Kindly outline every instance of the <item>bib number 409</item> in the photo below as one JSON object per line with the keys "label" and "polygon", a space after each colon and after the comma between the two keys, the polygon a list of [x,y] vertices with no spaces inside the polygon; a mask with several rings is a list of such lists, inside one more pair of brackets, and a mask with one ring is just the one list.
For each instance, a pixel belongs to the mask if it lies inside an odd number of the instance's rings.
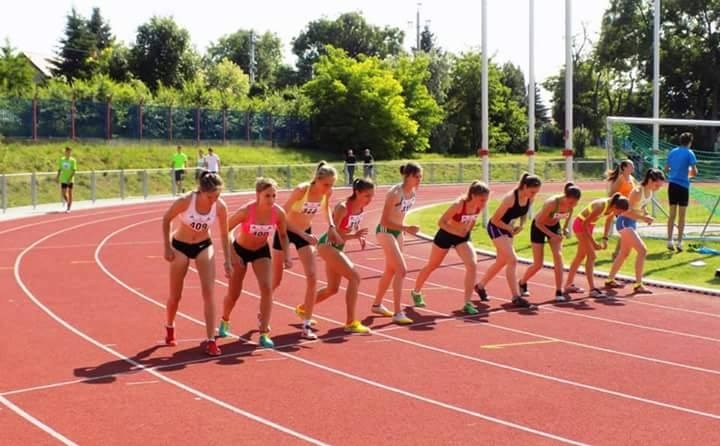
{"label": "bib number 409", "polygon": [[193,222],[190,225],[191,228],[197,231],[200,231],[207,230],[208,226],[207,223]]}

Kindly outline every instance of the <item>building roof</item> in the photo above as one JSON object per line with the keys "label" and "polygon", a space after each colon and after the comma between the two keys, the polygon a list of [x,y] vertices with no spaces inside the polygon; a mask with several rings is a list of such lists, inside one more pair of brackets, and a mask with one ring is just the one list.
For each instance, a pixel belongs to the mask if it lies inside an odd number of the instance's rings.
{"label": "building roof", "polygon": [[48,59],[39,54],[30,52],[22,52],[22,55],[32,64],[34,68],[46,78],[52,78],[52,62]]}

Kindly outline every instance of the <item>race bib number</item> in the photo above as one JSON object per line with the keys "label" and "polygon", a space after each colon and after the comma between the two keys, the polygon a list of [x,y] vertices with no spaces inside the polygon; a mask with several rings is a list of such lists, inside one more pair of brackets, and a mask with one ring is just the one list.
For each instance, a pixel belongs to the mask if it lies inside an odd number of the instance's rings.
{"label": "race bib number", "polygon": [[400,203],[400,212],[404,214],[408,212],[411,208],[413,205],[415,200],[414,199],[403,199]]}
{"label": "race bib number", "polygon": [[272,225],[260,225],[252,224],[250,227],[250,234],[257,237],[268,237],[275,227]]}
{"label": "race bib number", "polygon": [[309,202],[305,202],[300,213],[308,215],[313,215],[317,214],[320,208],[321,204],[322,203]]}
{"label": "race bib number", "polygon": [[469,214],[465,215],[462,215],[460,219],[460,223],[463,224],[473,224],[477,221],[478,214]]}
{"label": "race bib number", "polygon": [[197,222],[192,222],[190,225],[191,228],[197,231],[204,231],[208,229],[208,225],[207,223]]}
{"label": "race bib number", "polygon": [[347,228],[351,231],[357,231],[362,221],[362,214],[357,214],[359,215],[351,215],[348,220],[348,224],[349,228]]}

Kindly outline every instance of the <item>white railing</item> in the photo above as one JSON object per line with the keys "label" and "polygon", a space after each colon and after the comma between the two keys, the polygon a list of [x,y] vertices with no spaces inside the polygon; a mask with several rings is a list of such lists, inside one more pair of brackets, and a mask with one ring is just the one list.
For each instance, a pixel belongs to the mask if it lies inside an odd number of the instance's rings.
{"label": "white railing", "polygon": [[[130,169],[78,171],[74,177],[73,199],[77,201],[108,199],[144,198],[177,194],[173,169],[159,169]],[[60,189],[56,179],[56,172],[34,172],[30,173],[0,174],[0,201],[3,211],[10,207],[25,206],[35,207],[40,204],[61,202]],[[253,190],[257,176],[268,176],[274,178],[282,188],[289,188],[298,183],[312,178],[316,164],[289,164],[281,165],[226,166],[221,171],[226,190],[232,192]],[[483,176],[481,162],[443,160],[421,163],[424,169],[423,183],[434,184],[469,182]],[[488,175],[491,183],[516,181],[527,168],[527,162],[491,162]],[[403,162],[375,162],[368,173],[380,185],[394,184],[400,180],[399,167]],[[578,160],[573,163],[574,179],[599,179],[606,169],[606,160]],[[535,172],[546,181],[565,181],[565,160],[549,161],[535,160]],[[195,185],[195,168],[185,170],[184,190],[194,189]],[[337,165],[340,175],[337,185],[341,186],[351,184],[347,169]],[[363,164],[356,164],[355,174],[364,176],[366,172]]]}

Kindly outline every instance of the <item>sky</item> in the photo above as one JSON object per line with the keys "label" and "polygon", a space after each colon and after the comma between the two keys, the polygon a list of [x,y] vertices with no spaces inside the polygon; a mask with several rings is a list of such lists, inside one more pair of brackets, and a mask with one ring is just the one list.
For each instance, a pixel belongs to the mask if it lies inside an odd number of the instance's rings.
{"label": "sky", "polygon": [[[0,39],[8,38],[14,48],[43,57],[53,57],[66,24],[66,16],[73,7],[83,16],[89,17],[94,6],[99,7],[117,39],[132,45],[138,27],[154,15],[173,17],[178,24],[189,31],[194,46],[201,52],[220,37],[240,29],[253,29],[259,32],[272,31],[281,38],[286,62],[294,63],[290,41],[299,34],[309,22],[322,17],[335,20],[342,12],[360,11],[372,25],[397,27],[406,32],[405,46],[408,50],[415,44],[416,16],[419,8],[421,29],[427,23],[435,36],[437,45],[454,53],[481,49],[481,2],[477,0],[425,0],[421,2],[404,0],[313,0],[297,1],[285,0],[263,1],[213,0],[207,2],[168,0],[41,0],[41,2],[16,1],[0,15]],[[529,62],[529,0],[488,0],[488,53],[497,64],[511,62],[523,69],[527,82]],[[565,62],[565,0],[535,0],[535,76],[538,83],[558,72]],[[573,35],[581,35],[583,25],[592,41],[597,40],[603,14],[610,0],[572,0]]]}

